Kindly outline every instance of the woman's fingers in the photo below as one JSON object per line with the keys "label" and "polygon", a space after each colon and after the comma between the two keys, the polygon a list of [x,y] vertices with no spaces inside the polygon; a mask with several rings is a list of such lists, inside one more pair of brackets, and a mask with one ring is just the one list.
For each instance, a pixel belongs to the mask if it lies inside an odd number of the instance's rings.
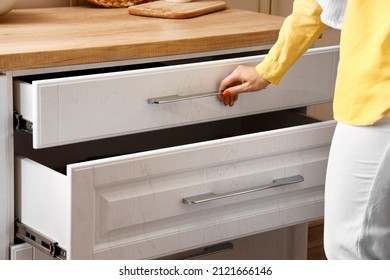
{"label": "woman's fingers", "polygon": [[238,94],[232,94],[228,91],[226,91],[222,94],[219,94],[218,97],[219,101],[220,101],[226,106],[230,106],[230,107],[234,106],[235,103],[238,99]]}
{"label": "woman's fingers", "polygon": [[220,95],[218,97],[219,100],[224,103],[225,106],[233,106],[238,99],[238,95],[245,92],[252,92],[265,89],[270,83],[257,73],[255,67],[247,66],[238,66],[231,74],[221,81],[219,88]]}

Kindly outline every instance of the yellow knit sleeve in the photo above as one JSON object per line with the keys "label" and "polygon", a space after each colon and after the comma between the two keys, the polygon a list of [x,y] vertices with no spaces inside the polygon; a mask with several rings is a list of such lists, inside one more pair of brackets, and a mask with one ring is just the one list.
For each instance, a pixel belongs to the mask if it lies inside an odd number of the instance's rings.
{"label": "yellow knit sleeve", "polygon": [[278,39],[265,58],[256,68],[257,72],[264,78],[274,84],[278,84],[284,75],[293,64],[301,57],[320,35],[326,27],[326,25],[322,23],[320,17],[322,9],[315,0],[295,0],[292,14],[286,18],[281,28]]}

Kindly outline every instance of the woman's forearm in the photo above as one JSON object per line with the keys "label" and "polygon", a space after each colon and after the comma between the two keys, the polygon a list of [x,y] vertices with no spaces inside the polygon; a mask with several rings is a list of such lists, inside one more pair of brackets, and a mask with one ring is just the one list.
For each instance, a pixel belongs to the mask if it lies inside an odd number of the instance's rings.
{"label": "woman's forearm", "polygon": [[322,10],[321,6],[314,0],[295,0],[292,14],[288,16],[283,24],[279,34],[279,38],[266,57],[263,62],[256,66],[257,72],[264,78],[274,84],[278,84],[284,75],[288,70],[307,50],[318,38],[326,27],[326,25],[322,23],[320,18]]}

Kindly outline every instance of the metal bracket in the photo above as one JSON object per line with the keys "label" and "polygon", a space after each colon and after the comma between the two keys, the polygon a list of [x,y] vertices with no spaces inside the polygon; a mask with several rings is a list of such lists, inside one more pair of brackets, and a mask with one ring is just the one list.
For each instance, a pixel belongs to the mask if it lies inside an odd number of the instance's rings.
{"label": "metal bracket", "polygon": [[33,123],[29,121],[24,119],[22,115],[21,115],[16,112],[14,112],[14,129],[19,130],[25,131],[29,133],[32,133],[33,131]]}
{"label": "metal bracket", "polygon": [[67,256],[67,251],[62,248],[58,246],[58,242],[56,242],[44,236],[33,229],[16,220],[15,223],[15,231],[16,237],[26,242],[32,246],[38,249],[44,253],[51,256],[54,259],[66,260]]}

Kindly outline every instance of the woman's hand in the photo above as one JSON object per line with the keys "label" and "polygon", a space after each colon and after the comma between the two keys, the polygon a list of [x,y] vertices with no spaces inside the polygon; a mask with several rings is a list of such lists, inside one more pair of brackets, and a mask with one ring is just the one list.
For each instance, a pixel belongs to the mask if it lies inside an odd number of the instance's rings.
{"label": "woman's hand", "polygon": [[271,83],[261,76],[260,76],[254,67],[246,66],[238,66],[235,70],[220,83],[219,90],[220,94],[218,96],[219,100],[226,106],[233,106],[238,98],[238,94],[246,92],[252,92],[261,90],[265,88]]}

